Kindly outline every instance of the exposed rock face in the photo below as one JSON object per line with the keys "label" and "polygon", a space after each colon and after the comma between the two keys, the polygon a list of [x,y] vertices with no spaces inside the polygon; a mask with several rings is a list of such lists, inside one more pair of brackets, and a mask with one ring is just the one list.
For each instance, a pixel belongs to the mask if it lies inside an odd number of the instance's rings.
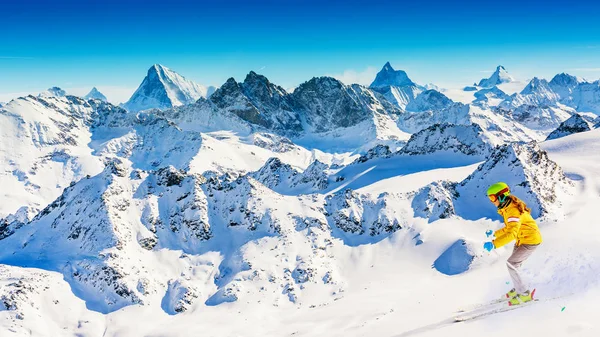
{"label": "exposed rock face", "polygon": [[594,127],[591,121],[582,116],[578,114],[574,114],[574,115],[562,123],[561,122],[560,126],[549,135],[546,140],[550,140],[559,138],[567,136],[576,133],[582,132],[589,131]]}
{"label": "exposed rock face", "polygon": [[448,151],[483,157],[487,156],[491,151],[493,147],[489,139],[479,125],[475,124],[467,125],[439,124],[435,124],[417,133],[413,134],[405,146],[400,151],[400,153],[412,155],[426,154],[441,151]]}
{"label": "exposed rock face", "polygon": [[454,184],[447,182],[439,181],[441,182],[435,182],[420,189],[415,195],[411,205],[414,211],[415,216],[429,219],[430,222],[440,219],[448,218],[456,214],[454,207],[454,199],[458,196],[454,190]]}
{"label": "exposed rock face", "polygon": [[[494,150],[486,161],[478,167],[476,171],[458,185],[456,189],[458,200],[455,204],[456,213],[463,218],[472,219],[480,218],[495,212],[495,207],[490,203],[481,203],[481,198],[485,196],[485,192],[490,185],[499,181],[503,181],[509,185],[513,194],[523,200],[532,211],[532,216],[536,218],[548,214],[555,214],[561,203],[561,197],[572,192],[573,184],[564,174],[561,168],[556,163],[549,159],[547,153],[539,148],[537,143],[533,142],[528,144],[512,144],[500,146]],[[474,204],[481,205],[481,207],[473,208]]]}

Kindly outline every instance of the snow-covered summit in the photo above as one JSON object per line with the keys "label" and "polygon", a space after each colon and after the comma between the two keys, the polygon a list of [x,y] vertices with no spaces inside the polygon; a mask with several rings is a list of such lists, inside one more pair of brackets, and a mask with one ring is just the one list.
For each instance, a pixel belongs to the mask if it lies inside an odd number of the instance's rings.
{"label": "snow-covered summit", "polygon": [[441,110],[450,106],[454,103],[452,100],[442,93],[438,91],[433,89],[429,89],[420,93],[419,95],[406,106],[406,111],[413,111],[418,112],[432,110]]}
{"label": "snow-covered summit", "polygon": [[412,86],[416,84],[410,79],[405,71],[401,70],[395,70],[388,61],[376,76],[375,80],[371,83],[370,88],[378,88],[390,86],[395,86],[399,87],[408,86]]}
{"label": "snow-covered summit", "polygon": [[570,97],[573,91],[580,83],[584,83],[586,81],[579,77],[571,75],[564,73],[556,74],[549,83],[549,87],[563,99]]}
{"label": "snow-covered summit", "polygon": [[106,96],[101,93],[96,87],[93,87],[90,92],[86,95],[83,97],[86,99],[96,99],[104,101],[108,101],[107,100]]}
{"label": "snow-covered summit", "polygon": [[384,96],[389,101],[403,109],[422,92],[424,88],[414,83],[403,70],[395,70],[388,61],[377,75],[375,79],[369,87],[373,90],[378,92]]}
{"label": "snow-covered summit", "polygon": [[550,105],[558,102],[560,98],[559,95],[554,92],[549,85],[549,84],[545,79],[541,79],[534,77],[522,91],[518,94],[514,95],[514,101],[519,105],[523,104],[538,105]]}
{"label": "snow-covered summit", "polygon": [[513,77],[509,75],[505,68],[501,65],[498,65],[494,73],[488,78],[481,80],[477,86],[487,88],[497,85],[514,81]]}
{"label": "snow-covered summit", "polygon": [[128,102],[122,104],[128,111],[137,111],[150,109],[152,108],[165,109],[186,104],[192,103],[201,97],[206,97],[213,91],[212,86],[208,88],[186,79],[182,76],[168,68],[159,64],[155,64],[149,69],[145,78]]}
{"label": "snow-covered summit", "polygon": [[67,92],[59,87],[52,87],[42,92],[37,96],[42,97],[65,97]]}

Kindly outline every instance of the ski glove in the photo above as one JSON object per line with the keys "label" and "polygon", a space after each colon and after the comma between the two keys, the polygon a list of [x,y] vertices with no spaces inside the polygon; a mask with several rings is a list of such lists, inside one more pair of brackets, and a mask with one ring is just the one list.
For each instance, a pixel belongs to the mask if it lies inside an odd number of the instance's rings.
{"label": "ski glove", "polygon": [[493,231],[491,230],[486,231],[485,233],[488,238],[493,235]]}
{"label": "ski glove", "polygon": [[493,243],[491,242],[485,242],[483,247],[485,247],[483,248],[489,252],[495,248]]}

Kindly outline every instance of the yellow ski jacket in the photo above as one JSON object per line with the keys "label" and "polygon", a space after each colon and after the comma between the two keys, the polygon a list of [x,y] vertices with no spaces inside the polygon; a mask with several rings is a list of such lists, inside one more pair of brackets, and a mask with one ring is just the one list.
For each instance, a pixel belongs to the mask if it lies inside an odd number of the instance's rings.
{"label": "yellow ski jacket", "polygon": [[535,221],[532,217],[529,212],[520,213],[516,205],[512,201],[508,205],[503,208],[498,210],[498,212],[504,219],[505,226],[494,233],[496,239],[492,241],[495,247],[498,248],[507,244],[516,239],[516,246],[519,246],[523,244],[534,245],[540,244],[542,240],[541,234]]}

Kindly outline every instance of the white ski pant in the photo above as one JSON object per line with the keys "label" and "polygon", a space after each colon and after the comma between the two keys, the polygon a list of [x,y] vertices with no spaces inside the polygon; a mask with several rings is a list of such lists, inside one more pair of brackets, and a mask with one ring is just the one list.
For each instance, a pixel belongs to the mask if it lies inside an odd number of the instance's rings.
{"label": "white ski pant", "polygon": [[515,245],[512,254],[507,261],[507,265],[509,273],[512,279],[514,287],[517,293],[521,294],[528,290],[527,286],[524,282],[520,274],[519,270],[523,262],[528,259],[538,246],[539,245],[530,245],[524,244],[519,246]]}

